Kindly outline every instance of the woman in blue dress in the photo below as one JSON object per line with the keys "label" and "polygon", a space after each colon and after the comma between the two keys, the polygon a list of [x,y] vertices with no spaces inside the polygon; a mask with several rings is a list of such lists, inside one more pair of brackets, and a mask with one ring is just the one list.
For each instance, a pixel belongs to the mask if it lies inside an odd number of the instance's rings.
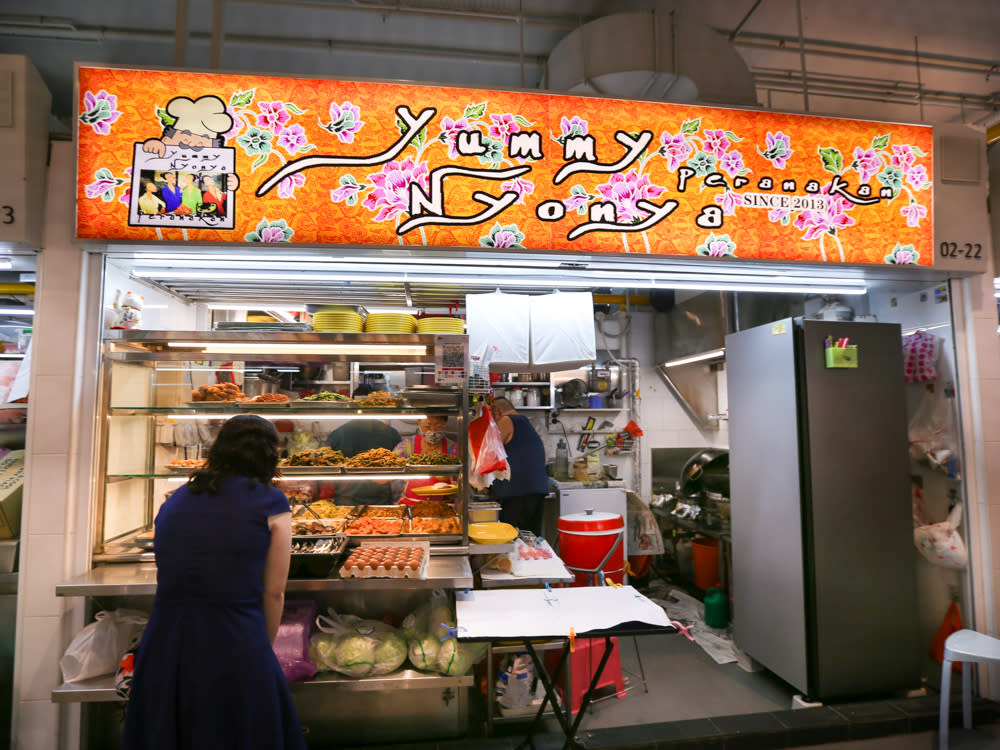
{"label": "woman in blue dress", "polygon": [[122,748],[128,750],[304,750],[305,743],[287,683],[272,648],[280,622],[289,567],[291,538],[290,507],[285,495],[270,484],[277,473],[278,433],[270,422],[254,415],[239,415],[225,422],[210,450],[206,464],[164,502],[155,520],[155,546],[157,589],[152,612],[136,656],[135,671],[124,726]]}

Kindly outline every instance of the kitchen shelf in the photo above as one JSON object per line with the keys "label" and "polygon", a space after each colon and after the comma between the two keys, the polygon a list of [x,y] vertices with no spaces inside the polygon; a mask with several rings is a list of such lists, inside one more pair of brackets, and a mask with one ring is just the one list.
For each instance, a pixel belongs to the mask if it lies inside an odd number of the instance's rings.
{"label": "kitchen shelf", "polygon": [[528,586],[537,586],[545,584],[564,583],[570,583],[575,580],[575,576],[567,570],[565,575],[529,577],[514,576],[510,573],[505,573],[501,571],[492,569],[485,569],[480,572],[482,589],[504,588]]}
{"label": "kitchen shelf", "polygon": [[498,382],[500,381],[492,383],[494,390],[498,388],[506,390],[525,387],[543,387],[548,388],[550,384],[549,382],[534,381],[521,383],[515,382]]}
{"label": "kitchen shelf", "polygon": [[450,676],[424,673],[414,669],[402,669],[384,676],[364,678],[353,678],[335,673],[322,672],[310,680],[289,683],[292,692],[307,691],[319,688],[332,688],[353,692],[407,689],[426,689],[452,687],[468,687],[474,684],[473,674]]}
{"label": "kitchen shelf", "polygon": [[108,702],[125,701],[117,693],[114,688],[115,674],[110,674],[72,683],[63,683],[51,690],[51,701],[57,703],[86,702]]}
{"label": "kitchen shelf", "polygon": [[[322,579],[289,579],[286,589],[287,593],[338,591],[420,589],[447,588],[472,588],[473,577],[468,558],[460,555],[432,555],[428,563],[426,577],[421,579],[410,578],[402,579],[387,578],[355,579],[328,578]],[[156,563],[140,563],[104,564],[56,586],[56,596],[150,596],[156,594]]]}
{"label": "kitchen shelf", "polygon": [[236,403],[216,402],[206,402],[202,405],[146,406],[111,406],[109,410],[112,415],[131,416],[138,414],[156,414],[202,412],[214,414],[225,413],[233,414],[262,412],[278,415],[284,412],[300,414],[310,412],[305,416],[296,417],[301,419],[320,418],[334,420],[340,417],[354,418],[358,415],[367,415],[373,418],[384,418],[386,414],[419,414],[431,411],[435,413],[458,413],[458,406],[405,406],[383,407],[353,407],[349,408],[328,406],[333,402],[318,401],[305,404],[283,402],[279,404],[262,403],[250,407],[244,401],[240,407]]}
{"label": "kitchen shelf", "polygon": [[[455,687],[468,687],[474,684],[474,675],[448,676],[423,673],[412,669],[403,669],[388,675],[370,678],[352,678],[334,673],[322,673],[312,680],[289,683],[293,692],[320,689],[331,689],[350,692],[377,691],[391,689],[421,689]],[[123,701],[114,688],[114,674],[110,674],[73,683],[62,683],[51,691],[51,701],[57,703],[78,702],[110,702]]]}
{"label": "kitchen shelf", "polygon": [[26,410],[30,404],[26,403],[15,403],[8,403],[0,404],[0,410],[13,410],[15,409]]}

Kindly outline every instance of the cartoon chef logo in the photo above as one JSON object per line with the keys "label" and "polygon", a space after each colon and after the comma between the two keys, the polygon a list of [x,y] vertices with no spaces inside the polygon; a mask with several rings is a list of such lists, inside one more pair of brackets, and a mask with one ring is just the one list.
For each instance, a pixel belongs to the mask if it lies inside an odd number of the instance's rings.
{"label": "cartoon chef logo", "polygon": [[161,112],[162,134],[134,145],[129,225],[162,227],[232,229],[234,225],[235,195],[240,180],[235,173],[235,149],[226,147],[224,134],[233,128],[233,120],[221,98],[212,94],[193,99],[183,96],[172,98]]}

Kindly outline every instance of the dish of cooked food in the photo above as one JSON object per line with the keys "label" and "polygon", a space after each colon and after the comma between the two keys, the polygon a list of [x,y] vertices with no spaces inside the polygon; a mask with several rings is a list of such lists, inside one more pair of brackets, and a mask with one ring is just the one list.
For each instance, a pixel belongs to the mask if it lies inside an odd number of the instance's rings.
{"label": "dish of cooked food", "polygon": [[350,523],[344,532],[351,535],[392,535],[401,533],[403,525],[403,519],[379,518],[359,518]]}
{"label": "dish of cooked food", "polygon": [[262,393],[248,400],[249,403],[283,403],[291,401],[290,397],[285,394],[277,393]]}
{"label": "dish of cooked food", "polygon": [[454,505],[450,503],[430,501],[423,501],[411,506],[411,516],[415,518],[446,518],[454,516],[456,512]]}
{"label": "dish of cooked food", "polygon": [[208,402],[231,401],[242,400],[246,398],[246,394],[234,383],[221,383],[217,384],[202,385],[192,391],[191,395],[192,401],[199,402]]}
{"label": "dish of cooked food", "polygon": [[398,399],[387,392],[383,391],[376,391],[369,394],[359,397],[356,401],[359,406],[368,408],[389,407],[395,407],[399,405]]}
{"label": "dish of cooked food", "polygon": [[167,463],[167,467],[171,469],[190,469],[203,467],[206,463],[206,459],[177,459]]}
{"label": "dish of cooked food", "polygon": [[345,466],[355,468],[393,468],[405,466],[407,459],[397,455],[390,450],[383,448],[375,448],[370,450],[360,453],[346,460]]}
{"label": "dish of cooked food", "polygon": [[300,401],[336,402],[350,402],[352,399],[346,395],[333,392],[324,391],[301,397]]}
{"label": "dish of cooked food", "polygon": [[453,465],[457,464],[457,458],[439,451],[430,451],[424,453],[414,454],[407,457],[407,463],[418,465],[431,465],[436,466]]}
{"label": "dish of cooked food", "polygon": [[339,531],[343,528],[344,521],[339,519],[331,519],[315,520],[292,520],[292,532],[294,536],[313,535],[323,535],[332,534]]}
{"label": "dish of cooked food", "polygon": [[302,508],[301,512],[296,513],[296,517],[309,518],[314,514],[320,518],[346,518],[355,510],[355,506],[339,506],[328,500],[318,500]]}
{"label": "dish of cooked food", "polygon": [[279,462],[279,466],[338,466],[344,464],[346,459],[341,451],[332,449],[328,447],[321,447],[314,449],[306,449],[284,459]]}
{"label": "dish of cooked food", "polygon": [[448,518],[417,518],[411,519],[410,526],[410,533],[416,533],[441,534],[460,533],[461,529],[457,518],[452,517]]}
{"label": "dish of cooked food", "polygon": [[401,519],[405,517],[406,513],[404,506],[376,506],[372,505],[366,507],[361,514],[361,517],[378,518],[396,518]]}

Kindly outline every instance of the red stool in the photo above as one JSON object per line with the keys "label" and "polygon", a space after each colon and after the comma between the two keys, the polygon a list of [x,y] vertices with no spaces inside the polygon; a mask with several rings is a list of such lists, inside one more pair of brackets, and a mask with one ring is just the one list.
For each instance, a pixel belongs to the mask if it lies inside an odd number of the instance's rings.
{"label": "red stool", "polygon": [[[584,695],[593,678],[593,674],[602,659],[605,640],[601,638],[595,639],[577,639],[575,643],[575,651],[569,654],[572,704],[569,708],[574,715],[578,712]],[[626,695],[619,654],[618,638],[611,638],[612,650],[598,683],[595,687],[595,693],[611,688],[619,699]],[[559,652],[549,652],[546,656],[546,665],[550,674],[554,673],[559,657]],[[566,704],[564,680],[560,680],[558,691]]]}

